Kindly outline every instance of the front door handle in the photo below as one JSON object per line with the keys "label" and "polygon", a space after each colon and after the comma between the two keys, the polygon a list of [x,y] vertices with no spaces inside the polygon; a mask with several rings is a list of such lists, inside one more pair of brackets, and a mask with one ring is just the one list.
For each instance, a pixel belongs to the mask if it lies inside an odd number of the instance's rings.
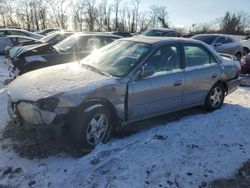
{"label": "front door handle", "polygon": [[182,82],[180,79],[178,82],[177,80],[174,84],[174,86],[179,86],[183,83]]}

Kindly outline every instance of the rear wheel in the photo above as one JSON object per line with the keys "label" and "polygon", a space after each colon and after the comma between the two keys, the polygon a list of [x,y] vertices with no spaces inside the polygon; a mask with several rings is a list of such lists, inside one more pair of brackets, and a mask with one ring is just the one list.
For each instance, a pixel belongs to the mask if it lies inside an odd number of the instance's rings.
{"label": "rear wheel", "polygon": [[224,101],[225,94],[225,90],[223,86],[224,85],[219,84],[217,84],[214,86],[213,87],[208,94],[208,95],[206,99],[205,106],[207,110],[212,111],[217,109],[221,107]]}
{"label": "rear wheel", "polygon": [[75,124],[71,124],[71,136],[77,148],[84,152],[90,152],[97,144],[106,142],[109,138],[112,126],[112,117],[110,112],[111,111],[107,108],[103,106],[99,106],[85,113],[83,108],[82,108],[78,111]]}

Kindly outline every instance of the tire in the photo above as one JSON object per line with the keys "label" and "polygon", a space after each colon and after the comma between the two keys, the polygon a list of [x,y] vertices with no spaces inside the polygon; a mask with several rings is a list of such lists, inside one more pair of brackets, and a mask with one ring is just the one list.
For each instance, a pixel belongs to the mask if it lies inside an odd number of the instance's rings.
{"label": "tire", "polygon": [[243,47],[243,49],[244,53],[243,51],[244,55],[248,55],[246,54],[250,53],[250,51],[247,47]]}
{"label": "tire", "polygon": [[212,88],[209,92],[206,98],[205,104],[205,108],[209,111],[213,111],[219,109],[223,104],[225,96],[225,90],[224,86],[220,84],[217,84],[212,87]]}
{"label": "tire", "polygon": [[100,143],[104,143],[109,139],[111,130],[112,128],[112,124],[113,124],[111,111],[106,107],[101,105],[99,106],[94,108],[87,112],[83,111],[87,108],[79,108],[77,111],[75,119],[75,123],[71,123],[71,137],[74,143],[79,151],[84,152],[90,152],[94,149],[96,145]]}
{"label": "tire", "polygon": [[241,53],[239,52],[235,55],[238,61],[242,60],[241,59]]}

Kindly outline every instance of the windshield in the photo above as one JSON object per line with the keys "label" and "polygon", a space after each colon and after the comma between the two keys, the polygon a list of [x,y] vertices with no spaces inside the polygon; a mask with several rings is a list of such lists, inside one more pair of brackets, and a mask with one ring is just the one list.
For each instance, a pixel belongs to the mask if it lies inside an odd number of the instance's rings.
{"label": "windshield", "polygon": [[72,51],[76,44],[77,44],[79,37],[78,35],[73,35],[69,37],[60,42],[56,45],[54,46],[57,48],[61,51],[66,52]]}
{"label": "windshield", "polygon": [[59,34],[56,33],[52,33],[54,34],[51,34],[40,39],[41,42],[45,43],[49,43],[50,39],[51,40]]}
{"label": "windshield", "polygon": [[193,39],[202,41],[210,45],[214,40],[217,36],[208,36],[199,35],[191,37]]}
{"label": "windshield", "polygon": [[87,65],[92,67],[95,69],[99,70],[99,71],[107,73],[113,76],[120,77],[125,75],[133,69],[141,58],[145,56],[149,51],[151,46],[148,44],[141,43],[129,41],[116,41],[99,50],[96,50],[91,54],[82,60],[81,63],[83,65]]}

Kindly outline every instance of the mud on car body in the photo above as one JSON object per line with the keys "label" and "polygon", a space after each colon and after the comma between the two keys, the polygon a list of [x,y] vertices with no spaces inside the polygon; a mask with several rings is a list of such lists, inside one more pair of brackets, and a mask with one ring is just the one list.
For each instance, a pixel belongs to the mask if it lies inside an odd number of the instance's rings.
{"label": "mud on car body", "polygon": [[203,105],[209,110],[216,110],[222,106],[225,95],[230,93],[237,89],[240,82],[240,66],[239,62],[227,57],[221,57],[211,48],[203,42],[187,39],[147,37],[137,37],[128,39],[122,39],[114,42],[84,58],[80,63],[70,63],[41,69],[27,73],[19,77],[9,85],[8,90],[10,101],[9,109],[11,117],[19,122],[31,124],[37,128],[42,127],[52,127],[58,124],[68,124],[71,130],[71,136],[77,146],[81,149],[92,150],[98,143],[107,141],[111,129],[118,129],[131,123],[163,114],[198,105]]}

